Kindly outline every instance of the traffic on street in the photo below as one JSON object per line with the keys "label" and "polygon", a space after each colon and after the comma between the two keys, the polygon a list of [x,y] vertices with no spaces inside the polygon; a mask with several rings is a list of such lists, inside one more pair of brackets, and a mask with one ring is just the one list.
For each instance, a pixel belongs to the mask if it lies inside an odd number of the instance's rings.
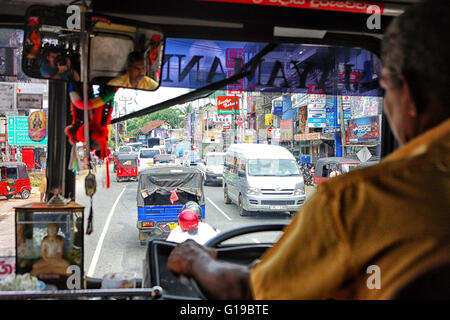
{"label": "traffic on street", "polygon": [[[94,231],[91,236],[85,238],[85,270],[89,276],[99,278],[108,273],[115,272],[135,272],[138,278],[142,276],[142,260],[145,255],[146,247],[140,244],[138,235],[137,222],[137,209],[136,200],[138,183],[133,181],[127,182],[118,182],[112,179],[110,188],[106,189],[102,183],[106,178],[106,166],[96,168],[98,176],[98,189],[93,199],[94,217]],[[223,189],[221,184],[213,186],[204,186],[205,202],[205,222],[220,231],[224,231],[247,225],[266,223],[283,223],[288,224],[292,217],[288,212],[254,212],[247,216],[240,216],[238,206],[231,204],[225,204],[223,200]],[[252,243],[273,243],[281,236],[281,232],[261,232],[233,239],[229,242]],[[78,175],[77,180],[77,201],[88,209],[90,205],[90,198],[86,196],[83,184],[84,175]],[[313,195],[315,187],[306,187],[306,193],[307,199]],[[111,167],[110,174],[114,177]]]}

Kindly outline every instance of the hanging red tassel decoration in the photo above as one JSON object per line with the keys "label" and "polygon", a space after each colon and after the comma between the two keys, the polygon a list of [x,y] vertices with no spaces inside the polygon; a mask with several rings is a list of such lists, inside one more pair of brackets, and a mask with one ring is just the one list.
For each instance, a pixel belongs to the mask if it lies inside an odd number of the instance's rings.
{"label": "hanging red tassel decoration", "polygon": [[109,165],[110,159],[109,161],[109,156],[107,156],[106,159],[105,164],[106,162],[106,188],[110,188],[110,178]]}

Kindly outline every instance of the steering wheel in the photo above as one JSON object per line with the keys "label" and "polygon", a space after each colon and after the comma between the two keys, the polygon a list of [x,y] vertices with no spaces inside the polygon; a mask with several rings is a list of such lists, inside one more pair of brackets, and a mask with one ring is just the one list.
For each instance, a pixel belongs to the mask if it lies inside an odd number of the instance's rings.
{"label": "steering wheel", "polygon": [[[221,233],[217,235],[205,243],[204,246],[212,248],[217,248],[219,244],[225,241],[242,235],[259,232],[272,231],[281,231],[289,224],[281,223],[275,224],[265,224],[251,225],[235,228]],[[206,300],[206,298],[204,294],[197,283],[194,278],[190,278],[189,281],[201,299]]]}

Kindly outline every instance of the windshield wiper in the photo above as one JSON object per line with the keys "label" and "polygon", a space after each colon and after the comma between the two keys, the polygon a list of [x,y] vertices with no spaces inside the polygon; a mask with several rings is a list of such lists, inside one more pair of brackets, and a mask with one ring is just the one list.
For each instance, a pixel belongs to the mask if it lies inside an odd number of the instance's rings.
{"label": "windshield wiper", "polygon": [[257,65],[260,60],[267,54],[274,50],[279,45],[274,43],[269,43],[248,62],[242,67],[241,71],[226,79],[219,81],[185,94],[145,108],[111,120],[111,124],[142,116],[180,104],[207,97],[222,88],[252,74],[252,68]]}

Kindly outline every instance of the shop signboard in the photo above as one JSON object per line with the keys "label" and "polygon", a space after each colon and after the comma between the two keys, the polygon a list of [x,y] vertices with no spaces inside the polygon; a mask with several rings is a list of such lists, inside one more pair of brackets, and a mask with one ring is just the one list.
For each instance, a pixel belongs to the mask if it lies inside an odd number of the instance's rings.
{"label": "shop signboard", "polygon": [[298,112],[299,125],[299,129],[300,133],[304,133],[306,132],[307,116],[307,107],[306,105],[304,106],[299,107]]}
{"label": "shop signboard", "polygon": [[273,109],[273,114],[276,115],[282,115],[283,113],[283,107],[281,106],[275,106]]}
{"label": "shop signboard", "polygon": [[13,112],[14,104],[14,91],[15,89],[13,84],[1,84],[0,82],[0,111],[3,112]]}
{"label": "shop signboard", "polygon": [[351,119],[352,117],[352,97],[350,96],[343,96],[342,100],[342,104],[343,116],[345,120]]}
{"label": "shop signboard", "polygon": [[297,134],[294,136],[294,140],[298,141],[313,140],[319,140],[320,138],[320,133],[310,133],[308,134]]}
{"label": "shop signboard", "polygon": [[289,120],[284,120],[280,121],[280,141],[292,140],[292,119],[287,119]]}
{"label": "shop signboard", "polygon": [[325,128],[326,126],[326,122],[314,123],[308,121],[308,127],[311,128]]}
{"label": "shop signboard", "polygon": [[265,124],[266,126],[270,126],[273,125],[273,114],[266,114],[265,117]]}
{"label": "shop signboard", "polygon": [[[242,94],[243,90],[243,79],[241,78],[235,83],[229,84],[227,85],[228,95],[241,94]],[[234,70],[229,70],[227,71],[228,77],[230,77],[234,75]]]}
{"label": "shop signboard", "polygon": [[217,108],[218,114],[232,114],[234,113],[233,109],[237,114],[239,110],[239,98],[236,96],[218,96],[217,99]]}
{"label": "shop signboard", "polygon": [[245,64],[245,49],[241,48],[227,48],[226,51],[226,67],[229,68],[235,68],[235,64],[237,60],[241,60],[243,64],[244,62]]}
{"label": "shop signboard", "polygon": [[356,118],[377,115],[378,113],[380,101],[379,97],[365,96],[354,96],[350,98],[351,102],[351,114],[352,118]]}
{"label": "shop signboard", "polygon": [[292,108],[294,109],[303,106],[307,105],[308,101],[308,94],[294,94],[291,96]]}
{"label": "shop signboard", "polygon": [[347,138],[349,143],[356,143],[379,142],[380,136],[380,116],[376,116],[366,117],[363,118],[351,119],[346,122],[348,123],[347,130]]}
{"label": "shop signboard", "polygon": [[21,110],[38,109],[42,109],[43,107],[43,95],[41,94],[36,94],[18,93],[17,96],[17,109]]}
{"label": "shop signboard", "polygon": [[326,104],[326,94],[308,94],[308,105],[313,104]]}
{"label": "shop signboard", "polygon": [[273,100],[272,101],[272,113],[275,115],[282,115],[283,113],[283,102],[282,97],[280,97]]}
{"label": "shop signboard", "polygon": [[232,121],[232,115],[224,114],[214,114],[213,116],[212,123],[215,124],[226,124],[230,125]]}
{"label": "shop signboard", "polygon": [[40,141],[34,141],[30,138],[29,133],[29,118],[25,116],[18,116],[16,117],[8,117],[8,141],[10,145],[25,146],[32,146],[30,145],[39,146],[46,146],[48,142],[47,134],[44,139]]}
{"label": "shop signboard", "polygon": [[[324,128],[326,125],[326,112],[325,103],[321,103],[319,104],[316,103],[312,104],[308,104],[308,127],[319,128]],[[315,95],[318,96],[323,96],[323,98],[324,99],[326,95]],[[313,100],[314,101],[326,101],[324,100]],[[318,99],[322,99],[322,98],[316,98]]]}
{"label": "shop signboard", "polygon": [[247,96],[247,113],[255,113],[256,111],[256,97],[254,96]]}

